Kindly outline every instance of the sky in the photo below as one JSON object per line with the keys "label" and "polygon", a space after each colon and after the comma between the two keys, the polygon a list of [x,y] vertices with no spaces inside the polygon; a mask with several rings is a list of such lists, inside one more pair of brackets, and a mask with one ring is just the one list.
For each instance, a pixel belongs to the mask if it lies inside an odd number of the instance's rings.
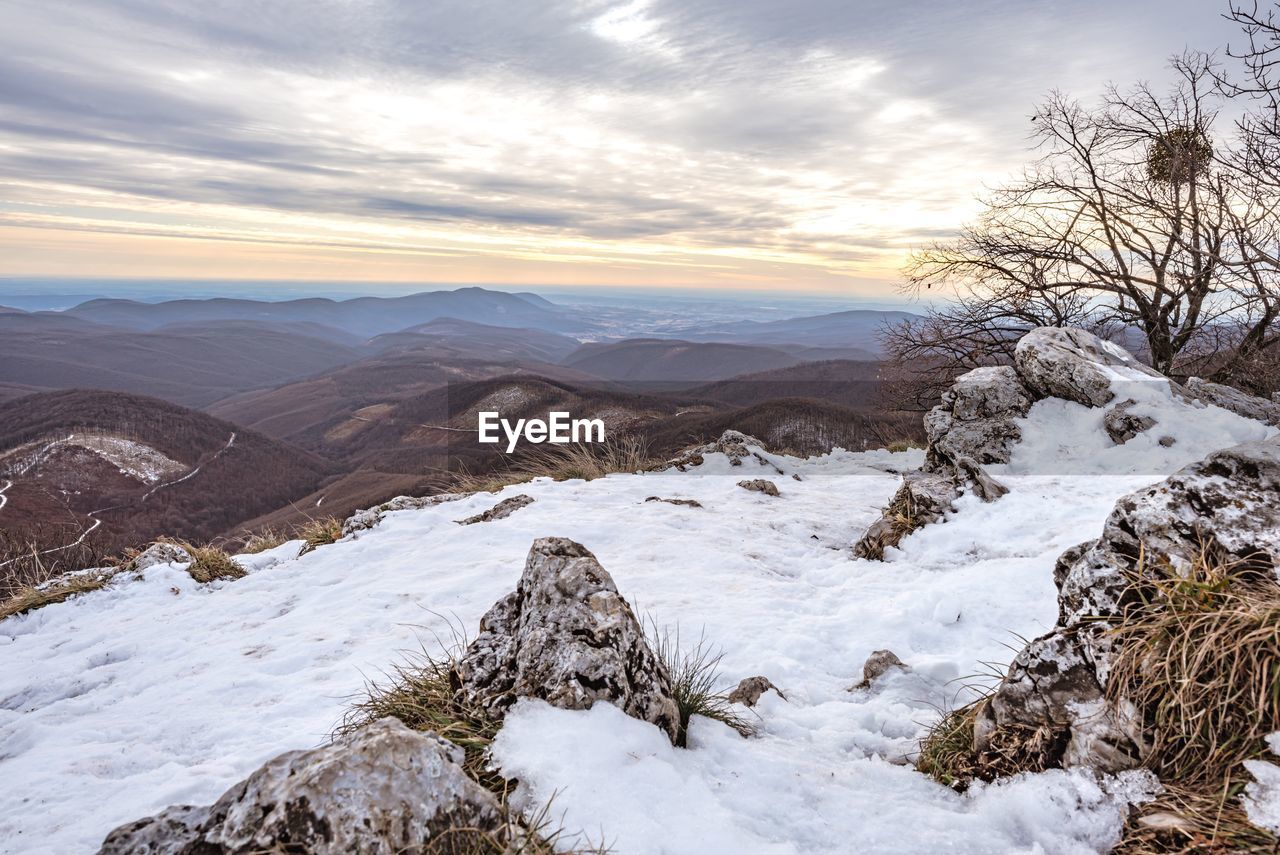
{"label": "sky", "polygon": [[538,0],[0,0],[0,276],[234,279],[716,288],[875,297],[893,293],[909,249],[951,235],[977,212],[981,190],[1016,173],[1028,159],[1029,116],[1051,88],[1094,100],[1106,83],[1167,80],[1167,57],[1188,47],[1213,49],[1238,36],[1216,0]]}

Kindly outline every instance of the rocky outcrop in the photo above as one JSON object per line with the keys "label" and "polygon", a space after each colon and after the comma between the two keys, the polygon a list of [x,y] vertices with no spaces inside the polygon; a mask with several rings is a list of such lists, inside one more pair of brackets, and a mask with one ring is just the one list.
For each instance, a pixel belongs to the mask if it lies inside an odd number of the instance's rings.
{"label": "rocky outcrop", "polygon": [[454,668],[461,701],[500,717],[519,698],[537,698],[564,709],[588,709],[598,701],[610,702],[632,716],[655,724],[675,742],[680,721],[667,669],[648,644],[641,625],[605,569],[585,547],[568,539],[551,537],[535,540],[516,590],[495,604],[481,621],[480,632]]}
{"label": "rocky outcrop", "polygon": [[156,541],[128,562],[126,569],[139,573],[156,566],[170,564],[190,564],[193,560],[191,553],[178,544],[164,541]]}
{"label": "rocky outcrop", "polygon": [[1236,574],[1257,574],[1274,579],[1280,566],[1280,441],[1279,437],[1222,450],[1175,473],[1164,482],[1128,495],[1117,503],[1098,540],[1071,548],[1059,558],[1053,574],[1059,589],[1059,622],[1053,631],[1027,645],[1016,657],[1002,683],[980,713],[975,729],[975,750],[986,751],[1001,731],[1036,731],[1049,736],[1040,742],[1053,747],[1049,765],[1084,766],[1113,772],[1139,764],[1147,751],[1139,718],[1125,699],[1108,699],[1106,690],[1113,657],[1108,629],[1121,617],[1135,582],[1152,573],[1186,575],[1194,563],[1204,560],[1233,568]]}
{"label": "rocky outcrop", "polygon": [[941,403],[926,416],[924,424],[929,443],[929,453],[935,464],[945,461],[954,463],[967,458],[978,464],[1007,463],[1012,446],[1022,437],[1015,420],[1026,415],[1033,401],[1030,391],[1025,387],[1012,367],[978,368],[957,378],[951,389],[943,394]]}
{"label": "rocky outcrop", "polygon": [[925,525],[939,521],[954,508],[954,503],[961,493],[960,484],[954,474],[917,471],[904,474],[902,484],[879,519],[870,527],[853,547],[854,557],[883,561],[886,549],[897,546],[905,536]]}
{"label": "rocky outcrop", "polygon": [[786,700],[785,696],[780,689],[767,678],[762,676],[756,676],[743,679],[727,697],[727,702],[743,705],[749,707],[754,707],[764,693],[772,689],[781,699]]}
{"label": "rocky outcrop", "polygon": [[1019,340],[1015,350],[1015,367],[1020,378],[1037,398],[1053,397],[1073,401],[1092,407],[1103,407],[1117,397],[1113,386],[1117,381],[1169,383],[1167,378],[1142,363],[1121,347],[1080,329],[1044,327],[1030,331]]}
{"label": "rocky outcrop", "polygon": [[527,495],[521,494],[502,500],[488,510],[456,522],[461,525],[467,525],[504,519],[516,511],[534,502],[533,498]]}
{"label": "rocky outcrop", "polygon": [[[909,532],[944,518],[956,498],[969,492],[985,501],[996,501],[1009,490],[986,470],[987,465],[1009,463],[1014,446],[1022,439],[1018,420],[1026,416],[1034,403],[1050,396],[1098,407],[1111,403],[1127,383],[1158,383],[1174,394],[1181,389],[1118,346],[1079,329],[1041,328],[1028,331],[1016,345],[1014,365],[978,368],[958,377],[924,421],[928,444],[923,472],[914,478],[908,476],[882,516],[854,546],[855,557],[882,559],[886,548],[897,545]],[[1108,432],[1118,444],[1156,426],[1153,419],[1130,411],[1137,402],[1127,399],[1112,407],[1103,418]]]}
{"label": "rocky outcrop", "polygon": [[1231,387],[1197,378],[1190,378],[1185,385],[1190,396],[1251,419],[1275,426],[1280,426],[1280,393],[1272,400],[1253,396]]}
{"label": "rocky outcrop", "polygon": [[421,509],[465,498],[467,494],[447,493],[424,497],[399,496],[375,507],[356,511],[343,522],[341,534],[345,537],[375,527],[380,523],[386,513],[403,510]]}
{"label": "rocky outcrop", "polygon": [[499,851],[519,841],[521,833],[492,794],[468,777],[462,768],[463,750],[432,733],[417,733],[394,719],[382,719],[320,748],[285,753],[268,762],[208,807],[176,806],[113,830],[102,844],[100,855],[148,853],[175,855],[225,855],[264,852],[302,852],[320,855],[438,851]]}
{"label": "rocky outcrop", "polygon": [[701,465],[706,455],[716,453],[724,454],[732,466],[742,466],[744,462],[754,460],[757,464],[770,467],[779,474],[783,474],[781,470],[753,448],[765,449],[764,442],[736,430],[728,429],[714,442],[688,449],[666,463],[684,472],[690,467]]}
{"label": "rocky outcrop", "polygon": [[752,479],[738,482],[737,486],[746,490],[754,492],[758,492],[768,496],[777,497],[780,495],[778,488],[773,482],[766,479]]}

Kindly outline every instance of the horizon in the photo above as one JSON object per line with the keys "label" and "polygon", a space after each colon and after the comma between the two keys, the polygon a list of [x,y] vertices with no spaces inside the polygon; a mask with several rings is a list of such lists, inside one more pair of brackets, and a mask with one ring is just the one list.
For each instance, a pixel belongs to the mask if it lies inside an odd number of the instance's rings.
{"label": "horizon", "polygon": [[1240,34],[1209,3],[1142,1],[1117,9],[1095,0],[1047,9],[999,0],[898,9],[810,0],[779,16],[768,3],[568,2],[518,8],[447,4],[426,10],[392,2],[276,6],[264,17],[232,4],[189,11],[157,3],[98,2],[73,19],[37,3],[17,0],[0,43],[0,214],[0,290],[10,280],[247,283],[286,295],[301,285],[343,284],[344,293],[468,286],[540,291],[639,289],[665,296],[711,292],[905,303],[895,292],[905,254],[930,240],[947,238],[978,211],[977,193],[1014,175],[1027,158],[1027,117],[1053,88],[1093,101],[1107,84],[1167,80],[1166,58],[1186,48],[1218,50]]}

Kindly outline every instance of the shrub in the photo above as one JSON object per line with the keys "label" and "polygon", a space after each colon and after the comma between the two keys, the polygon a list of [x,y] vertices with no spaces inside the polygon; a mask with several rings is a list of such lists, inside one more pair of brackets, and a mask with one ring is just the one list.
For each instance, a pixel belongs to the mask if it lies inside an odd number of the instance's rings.
{"label": "shrub", "polygon": [[297,529],[297,537],[305,541],[298,554],[303,555],[323,545],[328,545],[336,542],[342,538],[342,522],[334,517],[329,517],[320,519],[312,519]]}
{"label": "shrub", "polygon": [[687,733],[689,722],[696,714],[725,724],[744,736],[754,735],[756,729],[728,700],[726,695],[714,690],[719,678],[719,666],[724,654],[710,646],[704,636],[700,636],[696,645],[688,651],[682,649],[678,627],[673,631],[660,630],[650,621],[650,644],[658,658],[664,663],[671,680],[673,696],[679,710],[679,723],[676,742],[677,747],[687,747]]}

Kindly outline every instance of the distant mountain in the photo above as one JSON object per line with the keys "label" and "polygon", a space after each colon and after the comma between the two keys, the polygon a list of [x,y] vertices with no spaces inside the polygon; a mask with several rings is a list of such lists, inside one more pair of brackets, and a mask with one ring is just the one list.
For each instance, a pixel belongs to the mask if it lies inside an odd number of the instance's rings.
{"label": "distant mountain", "polygon": [[25,314],[24,310],[7,306],[0,305],[0,314]]}
{"label": "distant mountain", "polygon": [[728,343],[706,343],[661,339],[631,339],[618,342],[587,344],[564,358],[560,364],[612,380],[634,382],[709,381],[745,373],[796,365],[800,359],[779,349]]}
{"label": "distant mountain", "polygon": [[70,388],[96,388],[150,395],[185,405],[203,406],[241,391],[275,385],[360,359],[365,353],[348,334],[310,324],[271,324],[255,321],[213,321],[173,324],[149,332],[110,326],[63,313],[0,314],[0,383],[51,389]]}
{"label": "distant mountain", "polygon": [[323,460],[243,428],[158,399],[105,391],[68,390],[35,395],[0,405],[0,488],[10,481],[0,513],[0,527],[9,538],[36,540],[42,549],[64,545],[92,528],[91,541],[110,553],[164,534],[201,542],[314,490],[333,470]]}
{"label": "distant mountain", "polygon": [[733,341],[775,345],[786,344],[803,345],[811,347],[855,347],[876,354],[881,353],[878,336],[885,325],[919,318],[915,314],[898,311],[850,310],[834,313],[766,322],[744,321],[714,326],[686,337],[704,341]]}
{"label": "distant mountain", "polygon": [[430,351],[441,359],[447,358],[533,360],[556,363],[578,348],[581,343],[576,339],[538,329],[501,327],[450,318],[441,318],[392,333],[381,335],[369,340],[368,345],[379,351]]}
{"label": "distant mountain", "polygon": [[333,327],[365,338],[396,331],[445,317],[503,327],[524,327],[570,333],[587,327],[567,312],[554,310],[513,294],[471,287],[447,291],[426,292],[402,297],[363,297],[338,301],[319,297],[275,302],[238,299],[175,300],[152,304],[120,299],[95,299],[76,306],[64,314],[97,322],[143,330],[153,330],[170,324],[233,320],[285,323],[308,322]]}
{"label": "distant mountain", "polygon": [[517,292],[514,295],[536,306],[547,308],[557,308],[556,304],[549,300],[535,293],[529,292]]}

